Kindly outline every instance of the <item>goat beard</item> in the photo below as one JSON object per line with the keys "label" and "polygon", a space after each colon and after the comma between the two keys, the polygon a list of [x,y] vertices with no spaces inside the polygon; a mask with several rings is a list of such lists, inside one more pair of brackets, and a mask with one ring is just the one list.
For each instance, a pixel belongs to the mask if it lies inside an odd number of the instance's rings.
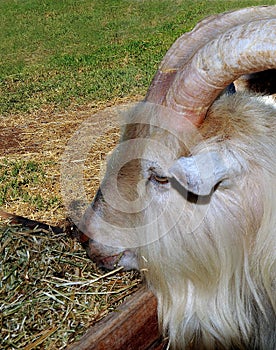
{"label": "goat beard", "polygon": [[[275,327],[275,287],[275,233],[276,191],[267,186],[271,182],[271,175],[265,174],[258,184],[258,191],[254,185],[246,184],[246,194],[243,187],[233,193],[230,189],[213,193],[207,212],[205,205],[188,203],[182,212],[178,222],[175,222],[176,205],[167,205],[166,215],[160,215],[160,208],[154,214],[152,206],[148,212],[148,221],[156,216],[156,232],[148,231],[148,237],[158,236],[158,232],[168,232],[152,243],[140,248],[141,268],[150,287],[158,299],[158,311],[160,323],[164,333],[168,333],[172,349],[243,349],[256,348],[273,350],[276,344]],[[252,202],[263,207],[261,219],[256,218],[256,212],[252,207]],[[187,222],[199,222],[198,227],[191,227]],[[257,198],[257,193],[263,193],[263,199]]]}

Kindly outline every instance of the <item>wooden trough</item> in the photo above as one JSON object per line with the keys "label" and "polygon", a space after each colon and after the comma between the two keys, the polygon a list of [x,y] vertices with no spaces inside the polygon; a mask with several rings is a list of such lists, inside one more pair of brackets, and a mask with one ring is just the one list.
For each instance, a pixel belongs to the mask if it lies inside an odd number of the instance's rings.
{"label": "wooden trough", "polygon": [[84,336],[77,342],[67,347],[67,350],[104,350],[108,349],[113,350],[163,350],[167,348],[167,342],[161,336],[159,332],[158,325],[156,307],[157,309],[157,303],[154,295],[143,286],[128,298],[118,309],[107,316],[102,320],[88,330]]}

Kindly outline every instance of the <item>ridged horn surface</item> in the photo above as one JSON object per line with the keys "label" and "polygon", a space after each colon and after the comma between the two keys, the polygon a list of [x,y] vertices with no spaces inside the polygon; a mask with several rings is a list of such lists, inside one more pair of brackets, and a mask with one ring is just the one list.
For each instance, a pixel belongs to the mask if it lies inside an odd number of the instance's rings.
{"label": "ridged horn surface", "polygon": [[242,75],[261,71],[276,68],[276,18],[267,20],[259,20],[237,26],[224,33],[198,50],[192,58],[183,69],[179,70],[174,80],[169,89],[165,99],[165,105],[181,113],[192,121],[195,125],[199,125],[203,121],[209,107],[222,90],[229,84]]}
{"label": "ridged horn surface", "polygon": [[248,23],[257,20],[275,18],[276,16],[276,6],[257,6],[224,13],[208,17],[199,22],[192,31],[184,34],[179,38],[175,42],[168,51],[164,57],[147,93],[146,100],[153,103],[162,104],[169,89],[175,78],[176,74],[179,70],[184,68],[191,58],[199,49],[225,32],[239,25]]}

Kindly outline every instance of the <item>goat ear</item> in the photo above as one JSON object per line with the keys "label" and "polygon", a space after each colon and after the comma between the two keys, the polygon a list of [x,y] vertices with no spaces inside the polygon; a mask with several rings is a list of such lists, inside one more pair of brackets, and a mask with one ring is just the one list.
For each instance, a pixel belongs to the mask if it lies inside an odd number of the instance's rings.
{"label": "goat ear", "polygon": [[219,152],[208,152],[189,157],[182,157],[177,160],[169,170],[169,173],[188,191],[201,196],[209,195],[213,189],[219,182],[223,182],[226,186],[230,184],[229,178],[233,170],[229,168],[229,163],[226,164],[223,158]]}

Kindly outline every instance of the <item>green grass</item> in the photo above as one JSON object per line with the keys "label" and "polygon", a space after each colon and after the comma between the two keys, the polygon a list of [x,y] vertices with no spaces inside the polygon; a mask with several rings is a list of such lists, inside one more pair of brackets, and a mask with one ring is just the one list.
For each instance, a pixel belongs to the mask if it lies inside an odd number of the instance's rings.
{"label": "green grass", "polygon": [[263,4],[275,4],[275,1],[235,1],[153,0],[58,0],[1,0],[0,5],[0,111],[2,115],[21,112],[30,112],[49,104],[61,109],[71,104],[80,104],[104,102],[119,97],[131,96],[145,93],[159,63],[166,51],[178,36],[184,32],[191,30],[198,20],[210,14],[226,11],[230,9]]}
{"label": "green grass", "polygon": [[4,160],[0,162],[0,207],[4,204],[15,202],[22,204],[22,202],[27,203],[38,210],[45,210],[50,208],[54,208],[61,205],[61,201],[55,195],[49,196],[48,191],[44,197],[39,189],[44,186],[49,186],[49,179],[43,167],[44,166],[48,168],[50,164],[45,164],[32,161],[25,161],[21,160],[17,161],[12,161]]}

